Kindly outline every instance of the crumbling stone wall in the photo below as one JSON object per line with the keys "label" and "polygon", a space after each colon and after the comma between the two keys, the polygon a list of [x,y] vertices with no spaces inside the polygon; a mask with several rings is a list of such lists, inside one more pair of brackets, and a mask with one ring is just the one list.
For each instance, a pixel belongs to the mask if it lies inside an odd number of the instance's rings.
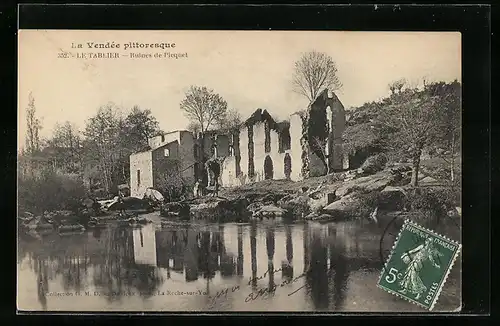
{"label": "crumbling stone wall", "polygon": [[[264,168],[266,157],[273,162],[273,179],[288,178],[295,181],[314,176],[323,175],[328,171],[332,172],[345,168],[346,160],[343,154],[342,134],[345,128],[345,110],[336,95],[325,90],[316,99],[306,110],[291,115],[289,121],[277,123],[266,110],[258,109],[251,116],[229,142],[229,147],[233,146],[234,159],[230,159],[226,164],[234,165],[234,170],[225,174],[223,183],[235,183],[229,180],[239,179],[237,183],[261,181],[265,178]],[[223,170],[228,171],[226,166]]]}
{"label": "crumbling stone wall", "polygon": [[276,130],[270,129],[269,133],[270,137],[270,151],[268,154],[272,160],[273,164],[273,171],[274,179],[286,179],[285,172],[285,163],[284,165],[285,152],[289,152],[289,150],[283,151],[279,151],[281,138],[279,132]]}
{"label": "crumbling stone wall", "polygon": [[303,122],[300,113],[295,113],[290,116],[290,125],[289,129],[290,137],[290,149],[289,154],[291,158],[291,168],[290,179],[294,181],[302,180],[303,176],[302,174],[303,166],[303,160],[302,156],[303,150],[302,138]]}
{"label": "crumbling stone wall", "polygon": [[254,179],[255,175],[254,158],[254,151],[253,130],[253,125],[250,125],[246,128],[248,128],[248,174],[247,174],[250,181]]}
{"label": "crumbling stone wall", "polygon": [[248,128],[249,127],[245,126],[240,129],[239,136],[238,135],[239,143],[239,165],[240,173],[237,177],[246,182],[248,177],[249,163],[248,165],[249,159],[249,147],[248,145],[249,141],[248,137],[249,135]]}
{"label": "crumbling stone wall", "polygon": [[330,137],[332,145],[332,155],[330,155],[330,161],[331,167],[333,171],[345,169],[349,168],[348,163],[347,153],[344,149],[342,137],[346,127],[346,116],[345,109],[343,105],[333,91],[331,95],[328,102],[331,108],[332,112],[332,117],[331,119],[332,123]]}
{"label": "crumbling stone wall", "polygon": [[240,164],[241,160],[240,139],[240,135],[239,131],[235,131],[232,135],[232,142],[233,154],[235,158],[235,166],[236,164],[235,171],[236,177],[237,177],[242,173]]}
{"label": "crumbling stone wall", "polygon": [[330,92],[326,89],[319,94],[319,95],[313,103],[309,106],[308,110],[301,115],[303,123],[302,150],[302,176],[305,178],[313,176],[323,175],[328,172],[335,172],[346,168],[346,160],[343,146],[342,135],[345,129],[346,121],[344,107],[334,92]]}
{"label": "crumbling stone wall", "polygon": [[264,124],[264,134],[265,132],[264,138],[265,136],[264,143],[264,149],[265,153],[270,153],[271,151],[271,140],[270,129],[270,125],[268,121],[267,120]]}
{"label": "crumbling stone wall", "polygon": [[301,149],[301,174],[302,178],[308,178],[310,175],[310,169],[309,165],[310,157],[310,150],[308,132],[308,126],[309,118],[307,112],[302,112],[300,116],[302,123],[302,134],[300,139]]}

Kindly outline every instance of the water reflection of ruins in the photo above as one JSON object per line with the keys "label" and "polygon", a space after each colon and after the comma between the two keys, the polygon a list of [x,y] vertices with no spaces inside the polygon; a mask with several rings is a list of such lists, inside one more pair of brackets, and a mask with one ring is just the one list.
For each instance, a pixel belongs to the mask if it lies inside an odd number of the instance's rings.
{"label": "water reflection of ruins", "polygon": [[[305,225],[261,226],[256,225],[174,226],[170,229],[156,229],[151,225],[138,229],[108,229],[83,235],[78,238],[59,238],[46,244],[25,244],[19,247],[37,277],[38,299],[42,307],[46,307],[46,292],[53,291],[99,291],[110,293],[140,292],[142,296],[149,297],[171,280],[183,283],[192,282],[203,282],[210,294],[210,284],[215,278],[221,283],[229,279],[238,279],[253,288],[270,288],[286,280],[290,280],[307,272],[304,278],[307,290],[303,292],[308,296],[316,309],[342,310],[350,272],[362,269],[380,269],[378,251],[372,239],[348,225],[325,225],[313,227]],[[122,300],[123,296],[107,296],[107,300]]]}

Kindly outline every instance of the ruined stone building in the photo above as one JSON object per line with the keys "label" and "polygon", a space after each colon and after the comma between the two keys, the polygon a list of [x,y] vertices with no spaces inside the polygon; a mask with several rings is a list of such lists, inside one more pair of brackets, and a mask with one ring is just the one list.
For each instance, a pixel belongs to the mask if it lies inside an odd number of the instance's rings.
{"label": "ruined stone building", "polygon": [[146,189],[150,187],[159,189],[163,187],[165,183],[180,184],[180,183],[193,184],[194,182],[195,170],[194,135],[188,131],[180,130],[154,137],[150,139],[148,148],[140,152],[130,155],[130,190],[131,196],[142,198]]}
{"label": "ruined stone building", "polygon": [[239,129],[228,133],[222,133],[218,131],[210,131],[202,135],[194,135],[187,131],[176,131],[150,139],[148,150],[130,156],[130,187],[132,196],[141,197],[147,187],[158,188],[165,176],[172,175],[172,182],[180,175],[187,184],[193,184],[196,179],[207,185],[207,177],[203,162],[212,157],[220,158],[221,167],[220,185],[224,187],[236,186],[268,179],[288,179],[296,181],[309,177],[323,175],[348,168],[348,159],[343,150],[342,135],[346,125],[345,110],[335,93],[324,90],[306,110],[292,114],[287,121],[276,121],[267,110],[257,109],[242,125]]}
{"label": "ruined stone building", "polygon": [[276,122],[267,110],[257,109],[244,123],[240,130],[229,136],[225,135],[215,135],[215,143],[218,150],[217,155],[226,156],[223,160],[221,182],[222,186],[233,186],[269,179],[288,179],[296,181],[309,177],[324,175],[328,172],[340,171],[348,168],[348,158],[343,149],[342,135],[346,125],[345,109],[336,95],[325,89],[306,110],[292,114],[288,121]]}

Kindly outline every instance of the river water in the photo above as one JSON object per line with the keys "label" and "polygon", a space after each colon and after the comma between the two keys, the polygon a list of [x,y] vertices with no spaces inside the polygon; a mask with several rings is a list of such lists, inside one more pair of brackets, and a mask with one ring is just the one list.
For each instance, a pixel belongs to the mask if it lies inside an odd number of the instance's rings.
{"label": "river water", "polygon": [[[375,312],[422,312],[422,308],[387,293],[376,286],[383,264],[392,246],[401,224],[395,223],[384,233],[385,226],[366,221],[322,224],[312,222],[287,224],[280,223],[212,224],[186,224],[173,222],[162,226],[151,224],[138,228],[123,228],[111,227],[70,236],[49,235],[41,239],[20,239],[18,243],[18,306],[19,310],[56,311],[286,311]],[[452,311],[461,306],[461,264],[459,256],[444,287],[434,311]],[[452,230],[455,226],[441,223],[433,228],[456,240],[460,233]]]}

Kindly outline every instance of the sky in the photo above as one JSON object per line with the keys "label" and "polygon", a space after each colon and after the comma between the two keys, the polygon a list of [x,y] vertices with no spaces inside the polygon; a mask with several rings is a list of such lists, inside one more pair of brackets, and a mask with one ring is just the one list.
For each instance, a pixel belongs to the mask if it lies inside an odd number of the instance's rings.
{"label": "sky", "polygon": [[[245,119],[257,108],[267,109],[277,120],[285,119],[291,114],[306,107],[308,101],[292,91],[291,81],[295,61],[304,53],[313,50],[323,52],[331,56],[337,64],[339,77],[343,85],[336,93],[347,109],[388,96],[388,84],[396,79],[405,78],[414,84],[425,78],[432,81],[461,81],[461,34],[453,32],[363,32],[317,31],[119,31],[20,30],[19,35],[18,142],[21,148],[25,143],[26,123],[25,113],[30,91],[34,97],[37,115],[42,121],[41,137],[50,137],[56,124],[70,121],[83,130],[86,120],[96,113],[99,107],[111,102],[127,111],[136,105],[143,109],[149,109],[159,122],[161,129],[166,132],[185,128],[188,122],[179,106],[187,89],[192,85],[205,86],[220,94],[227,101],[228,107],[238,110]],[[60,52],[70,52],[74,55],[83,52],[118,52],[121,58],[109,59],[60,58]],[[151,43],[176,43],[175,49],[123,49],[128,42]],[[187,54],[185,58],[130,58],[122,55],[132,53],[153,54],[165,52]],[[122,45],[119,49],[88,49],[87,42],[109,42]],[[72,44],[81,43],[83,48],[72,48]]]}

